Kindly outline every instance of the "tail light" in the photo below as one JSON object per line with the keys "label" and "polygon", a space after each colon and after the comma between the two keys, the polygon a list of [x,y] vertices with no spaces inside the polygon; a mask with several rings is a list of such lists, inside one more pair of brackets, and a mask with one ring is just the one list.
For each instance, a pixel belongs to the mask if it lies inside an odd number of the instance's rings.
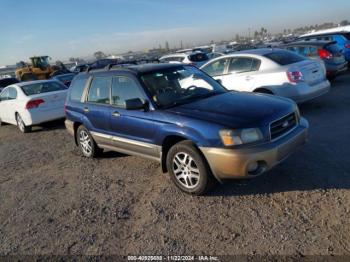
{"label": "tail light", "polygon": [[45,102],[43,99],[35,99],[37,100],[32,100],[28,102],[27,103],[25,107],[25,109],[31,109],[39,107],[39,105]]}
{"label": "tail light", "polygon": [[343,46],[347,49],[350,49],[350,43],[348,43]]}
{"label": "tail light", "polygon": [[333,56],[330,52],[324,49],[318,49],[318,53],[321,59],[331,59]]}
{"label": "tail light", "polygon": [[293,71],[291,72],[287,72],[287,76],[289,81],[292,83],[297,83],[301,81],[303,81],[303,76],[301,72],[299,71]]}

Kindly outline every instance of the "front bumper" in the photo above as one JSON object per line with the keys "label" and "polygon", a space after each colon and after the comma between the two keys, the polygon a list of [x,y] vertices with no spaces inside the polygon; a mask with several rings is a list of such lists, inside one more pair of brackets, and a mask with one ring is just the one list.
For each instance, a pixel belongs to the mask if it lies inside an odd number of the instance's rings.
{"label": "front bumper", "polygon": [[74,123],[71,121],[67,119],[65,121],[65,126],[69,134],[73,135],[74,137]]}
{"label": "front bumper", "polygon": [[[291,154],[304,144],[307,142],[308,122],[303,118],[301,118],[299,125],[291,132],[275,141],[269,142],[265,144],[239,149],[212,148],[206,147],[200,147],[200,149],[206,158],[215,177],[220,180],[223,179],[235,179],[255,177],[270,169],[284,160]],[[256,171],[252,172],[248,172],[248,166],[253,163],[258,163],[258,167]]]}

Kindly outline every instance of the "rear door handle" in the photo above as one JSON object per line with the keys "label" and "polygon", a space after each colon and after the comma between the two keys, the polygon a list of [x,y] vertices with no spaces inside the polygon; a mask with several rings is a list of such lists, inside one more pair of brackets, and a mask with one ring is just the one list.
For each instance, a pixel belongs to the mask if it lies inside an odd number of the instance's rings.
{"label": "rear door handle", "polygon": [[250,76],[246,76],[246,80],[249,81],[253,79],[254,78]]}
{"label": "rear door handle", "polygon": [[85,107],[83,109],[84,112],[89,112],[89,108]]}
{"label": "rear door handle", "polygon": [[112,114],[112,116],[117,117],[121,116],[119,115],[121,114],[117,111],[114,111]]}

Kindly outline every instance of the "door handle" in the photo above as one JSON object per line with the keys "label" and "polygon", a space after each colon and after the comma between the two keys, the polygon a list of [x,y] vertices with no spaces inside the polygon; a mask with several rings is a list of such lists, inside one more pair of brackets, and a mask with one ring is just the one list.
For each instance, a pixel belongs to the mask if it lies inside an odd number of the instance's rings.
{"label": "door handle", "polygon": [[84,112],[89,112],[89,108],[85,107],[83,109]]}
{"label": "door handle", "polygon": [[246,76],[245,80],[246,79],[248,81],[252,80],[254,78],[250,76]]}
{"label": "door handle", "polygon": [[121,116],[119,115],[121,114],[117,111],[116,111],[112,113],[112,116],[117,117]]}

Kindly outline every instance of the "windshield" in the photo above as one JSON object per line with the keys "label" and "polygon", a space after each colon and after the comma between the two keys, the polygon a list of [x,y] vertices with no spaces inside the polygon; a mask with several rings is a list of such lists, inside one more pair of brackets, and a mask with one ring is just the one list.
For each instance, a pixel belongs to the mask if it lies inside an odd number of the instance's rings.
{"label": "windshield", "polygon": [[65,75],[60,75],[56,77],[57,79],[64,82],[67,81],[71,81],[75,76],[75,74],[67,74]]}
{"label": "windshield", "polygon": [[143,75],[141,78],[151,96],[153,101],[160,107],[169,107],[190,102],[194,100],[226,92],[226,89],[213,79],[194,67],[190,66],[180,66]]}
{"label": "windshield", "polygon": [[28,96],[44,93],[51,92],[66,90],[67,90],[67,87],[62,84],[61,84],[58,82],[43,82],[41,83],[37,83],[33,84],[25,85],[21,87],[24,93]]}
{"label": "windshield", "polygon": [[49,66],[49,64],[48,57],[46,56],[42,57],[32,57],[31,60],[32,58],[32,63],[34,67],[45,67]]}

